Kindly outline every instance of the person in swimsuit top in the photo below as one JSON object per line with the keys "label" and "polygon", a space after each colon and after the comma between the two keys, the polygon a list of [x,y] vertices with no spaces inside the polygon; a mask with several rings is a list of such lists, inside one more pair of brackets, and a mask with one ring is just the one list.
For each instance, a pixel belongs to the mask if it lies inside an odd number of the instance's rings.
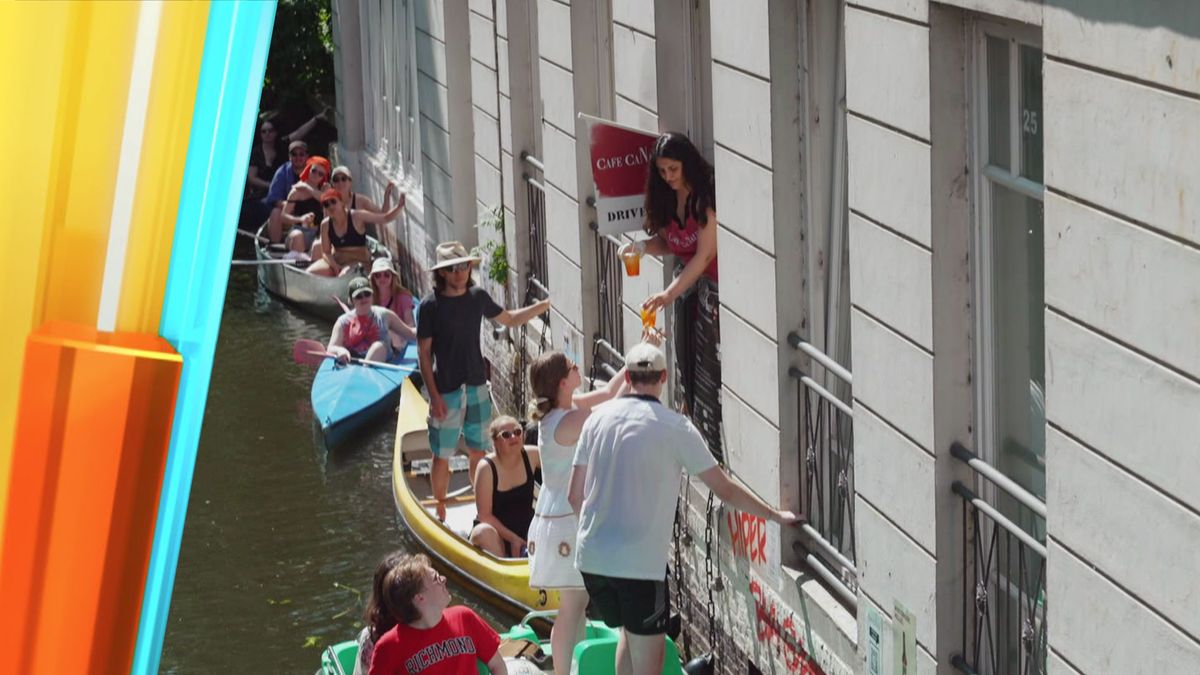
{"label": "person in swimsuit top", "polygon": [[320,204],[326,215],[320,225],[320,245],[318,251],[320,258],[307,268],[310,273],[323,276],[340,276],[354,269],[354,263],[365,265],[371,260],[367,246],[365,224],[385,222],[395,216],[406,205],[403,193],[397,204],[391,211],[382,214],[346,208],[340,194],[332,188],[322,193]]}
{"label": "person in swimsuit top", "polygon": [[574,567],[573,547],[579,524],[567,500],[576,442],[584,423],[595,407],[627,391],[623,367],[609,382],[586,393],[578,391],[584,380],[577,365],[561,351],[550,351],[539,356],[530,366],[529,379],[535,398],[528,415],[538,423],[538,446],[543,472],[543,485],[528,538],[531,563],[530,584],[531,588],[552,588],[560,591],[559,614],[551,629],[552,654],[569,655],[554,662],[555,675],[568,675],[571,670],[571,657],[585,622],[585,613],[589,600],[582,577]]}
{"label": "person in swimsuit top", "polygon": [[519,422],[510,416],[499,416],[489,426],[494,449],[477,464],[473,482],[476,498],[477,522],[469,536],[470,542],[497,557],[523,557],[530,523],[534,514],[534,483],[540,476],[540,457],[536,448],[524,446],[524,433]]}
{"label": "person in swimsuit top", "polygon": [[[381,257],[373,261],[369,278],[374,294],[374,301],[376,305],[386,308],[397,314],[406,325],[415,326],[413,313],[414,301],[412,293],[402,284],[389,259]],[[399,333],[392,332],[392,347],[398,351],[404,350],[406,341]]]}

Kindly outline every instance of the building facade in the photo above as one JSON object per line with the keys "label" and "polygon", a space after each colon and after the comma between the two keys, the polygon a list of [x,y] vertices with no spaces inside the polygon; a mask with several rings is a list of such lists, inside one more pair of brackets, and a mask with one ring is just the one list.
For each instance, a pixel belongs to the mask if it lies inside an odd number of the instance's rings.
{"label": "building facade", "polygon": [[613,366],[642,329],[636,308],[669,279],[672,267],[647,258],[639,277],[622,276],[614,254],[620,240],[596,233],[588,143],[579,112],[649,131],[684,130],[715,166],[719,216],[721,393],[724,462],[764,500],[808,514],[810,525],[787,532],[715,504],[699,483],[682,483],[673,568],[686,655],[714,654],[721,673],[1200,673],[1200,285],[1200,5],[1189,0],[569,0],[334,0],[340,161],[354,168],[358,188],[377,191],[394,179],[410,194],[407,216],[383,233],[414,290],[429,289],[427,269],[436,242],[453,238],[484,249],[493,273],[481,279],[511,304],[550,294],[553,310],[525,330],[487,333],[493,380],[503,407],[522,409],[522,368],[538,349],[561,348],[596,375]]}

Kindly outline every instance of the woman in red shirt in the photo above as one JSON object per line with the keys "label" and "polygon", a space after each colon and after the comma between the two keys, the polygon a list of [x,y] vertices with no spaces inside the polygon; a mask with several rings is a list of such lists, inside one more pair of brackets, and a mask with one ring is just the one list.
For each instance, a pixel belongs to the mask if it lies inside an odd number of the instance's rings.
{"label": "woman in red shirt", "polygon": [[368,675],[477,675],[477,662],[484,662],[493,675],[505,675],[507,671],[503,657],[499,652],[500,636],[472,610],[464,606],[449,607],[451,597],[446,586],[446,579],[432,568],[426,555],[411,555],[395,566],[385,577],[383,599],[387,610],[398,622],[376,642]]}
{"label": "woman in red shirt", "polygon": [[650,238],[622,247],[621,254],[632,248],[657,256],[674,255],[679,262],[676,275],[666,289],[647,298],[642,305],[644,310],[658,312],[674,302],[676,319],[675,341],[676,363],[684,405],[715,454],[721,457],[719,394],[720,387],[717,222],[713,168],[684,133],[668,132],[659,137],[654,147],[646,181],[644,230]]}

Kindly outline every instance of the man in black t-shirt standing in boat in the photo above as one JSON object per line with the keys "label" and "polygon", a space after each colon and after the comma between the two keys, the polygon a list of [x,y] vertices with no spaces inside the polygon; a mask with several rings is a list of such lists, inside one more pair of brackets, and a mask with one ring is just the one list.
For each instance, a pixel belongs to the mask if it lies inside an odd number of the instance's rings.
{"label": "man in black t-shirt standing in boat", "polygon": [[493,412],[480,344],[480,331],[483,318],[491,319],[507,327],[521,326],[549,309],[550,299],[513,311],[505,310],[471,279],[472,265],[480,259],[470,256],[462,243],[454,241],[439,244],[436,250],[436,262],[432,269],[434,291],[422,299],[417,318],[417,333],[421,374],[427,389],[430,404],[429,441],[433,456],[431,480],[439,519],[445,520],[445,503],[449,482],[449,458],[455,453],[460,435],[465,438],[472,476],[478,462],[485,454],[489,440],[485,430]]}

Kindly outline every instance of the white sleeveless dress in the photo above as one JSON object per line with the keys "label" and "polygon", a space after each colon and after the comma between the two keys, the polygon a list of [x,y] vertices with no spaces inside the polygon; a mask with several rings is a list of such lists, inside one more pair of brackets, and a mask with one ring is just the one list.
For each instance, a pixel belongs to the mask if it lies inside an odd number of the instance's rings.
{"label": "white sleeveless dress", "polygon": [[569,485],[575,452],[575,445],[565,446],[556,442],[554,436],[558,426],[568,411],[555,408],[539,422],[538,437],[543,483],[527,539],[530,568],[530,587],[537,589],[583,589],[583,578],[575,566],[575,545],[579,522],[572,510],[568,500]]}

